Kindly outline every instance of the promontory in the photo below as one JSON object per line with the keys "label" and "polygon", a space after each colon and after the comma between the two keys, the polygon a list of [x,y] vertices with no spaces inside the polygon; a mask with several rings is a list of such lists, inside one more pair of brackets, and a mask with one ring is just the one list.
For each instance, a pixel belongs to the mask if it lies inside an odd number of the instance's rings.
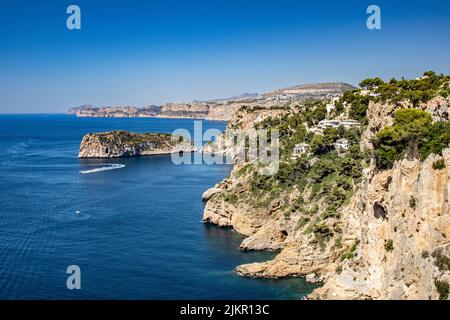
{"label": "promontory", "polygon": [[180,136],[174,136],[164,133],[133,133],[122,130],[98,133],[90,133],[85,135],[81,143],[78,158],[113,158],[158,155],[169,154],[179,152],[191,152],[195,151],[194,145],[186,139]]}

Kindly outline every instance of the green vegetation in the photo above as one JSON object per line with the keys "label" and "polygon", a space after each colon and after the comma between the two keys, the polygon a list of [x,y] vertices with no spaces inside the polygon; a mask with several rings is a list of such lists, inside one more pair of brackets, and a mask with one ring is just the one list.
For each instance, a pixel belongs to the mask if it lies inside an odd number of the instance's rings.
{"label": "green vegetation", "polygon": [[348,251],[345,252],[341,255],[340,260],[341,262],[345,260],[346,259],[351,259],[355,257],[356,255],[356,251],[359,244],[359,240],[357,240]]}
{"label": "green vegetation", "polygon": [[434,170],[442,170],[446,168],[444,159],[440,159],[438,160],[434,162],[433,162],[432,166]]}
{"label": "green vegetation", "polygon": [[360,87],[367,89],[372,89],[376,88],[381,85],[385,84],[383,80],[377,77],[378,78],[369,78],[364,80],[359,83]]}
{"label": "green vegetation", "polygon": [[361,82],[361,86],[371,90],[379,96],[373,99],[385,102],[397,103],[401,101],[410,101],[415,108],[421,103],[425,103],[439,94],[445,97],[450,93],[449,83],[450,85],[450,76],[438,75],[431,71],[424,72],[423,78],[411,80],[401,80],[391,79],[388,83],[384,83],[380,78],[371,79],[367,79]]}
{"label": "green vegetation", "polygon": [[354,91],[349,91],[344,93],[340,101],[350,105],[349,113],[349,117],[356,120],[360,121],[363,125],[367,124],[367,111],[369,103],[372,98],[371,96],[364,96],[359,93],[359,89]]}
{"label": "green vegetation", "polygon": [[387,252],[392,252],[394,248],[393,241],[394,240],[390,239],[385,241],[384,247]]}
{"label": "green vegetation", "polygon": [[423,250],[421,255],[423,259],[424,258],[425,259],[429,257],[429,252],[427,250]]}
{"label": "green vegetation", "polygon": [[236,194],[232,193],[227,193],[224,197],[224,199],[225,201],[231,203],[229,204],[235,205],[238,201],[238,196]]}
{"label": "green vegetation", "polygon": [[[244,164],[236,173],[236,177],[245,182],[243,186],[226,192],[222,196],[225,201],[233,205],[243,204],[250,210],[263,210],[274,218],[282,215],[286,220],[295,219],[297,232],[311,235],[311,243],[324,249],[332,238],[335,247],[343,245],[338,240],[342,232],[339,218],[342,208],[349,200],[354,193],[362,179],[362,171],[374,157],[379,169],[391,168],[395,162],[407,156],[424,160],[431,154],[441,154],[443,149],[450,144],[450,121],[433,122],[430,114],[418,109],[401,109],[395,112],[393,126],[379,130],[373,141],[374,149],[361,151],[360,146],[361,135],[367,122],[367,109],[371,101],[382,102],[388,101],[393,103],[409,100],[414,104],[425,102],[438,94],[449,93],[450,77],[438,76],[433,73],[426,73],[425,78],[418,80],[392,80],[387,83],[378,78],[363,80],[360,85],[371,92],[356,90],[346,92],[335,104],[334,116],[348,110],[348,117],[360,121],[361,128],[347,129],[343,127],[323,129],[323,134],[317,134],[306,129],[317,125],[322,120],[330,117],[326,110],[326,102],[311,102],[291,108],[284,106],[270,108],[279,111],[276,116],[269,117],[255,124],[255,129],[266,129],[269,134],[276,129],[279,133],[280,156],[279,169],[275,175],[267,176],[257,173],[262,165],[255,163]],[[300,143],[304,143],[310,146],[310,152],[293,158],[293,148]],[[349,149],[341,154],[335,149],[334,144],[338,139],[348,139]],[[357,244],[342,255],[341,259],[354,258]],[[241,112],[251,113],[264,108],[260,107],[242,107]],[[387,252],[394,250],[393,240],[387,240],[384,245]],[[418,203],[412,195],[408,205],[414,209]],[[435,162],[433,168],[441,168],[444,164]],[[241,124],[238,122],[234,125],[236,130]]]}
{"label": "green vegetation", "polygon": [[449,286],[448,282],[444,281],[435,280],[435,283],[436,289],[439,295],[439,300],[447,300],[450,292]]}
{"label": "green vegetation", "polygon": [[433,123],[430,115],[424,111],[415,109],[400,109],[395,112],[394,119],[394,125],[383,129],[378,132],[374,140],[375,154],[377,162],[377,167],[383,169],[391,168],[394,162],[401,159],[406,155],[414,157],[418,157],[422,160],[426,159],[431,153],[441,155],[443,149],[449,146],[450,140],[450,121]]}
{"label": "green vegetation", "polygon": [[101,143],[110,144],[126,144],[131,145],[138,146],[151,143],[155,148],[159,148],[167,146],[174,145],[178,142],[184,141],[184,138],[180,136],[176,140],[172,140],[171,134],[161,133],[133,133],[123,130],[110,131],[112,132],[99,133],[97,134],[98,138]]}
{"label": "green vegetation", "polygon": [[416,207],[416,198],[412,196],[411,195],[409,202],[409,204],[410,208],[415,209]]}
{"label": "green vegetation", "polygon": [[[360,128],[345,129],[344,127],[325,129],[322,136],[307,131],[306,126],[313,126],[326,117],[326,104],[322,102],[313,102],[297,108],[287,114],[267,118],[255,125],[256,129],[266,129],[269,133],[274,130],[279,131],[280,141],[280,158],[279,169],[274,176],[265,176],[257,173],[258,164],[247,164],[237,171],[236,176],[240,177],[245,176],[248,186],[249,192],[239,193],[236,198],[228,196],[225,200],[231,203],[243,203],[259,210],[268,208],[277,199],[288,199],[291,192],[296,189],[303,195],[308,193],[310,198],[305,204],[301,195],[297,200],[286,201],[278,211],[282,212],[285,219],[290,219],[294,213],[299,214],[296,225],[296,230],[303,230],[304,234],[313,234],[312,243],[319,245],[323,250],[328,242],[336,235],[342,233],[340,226],[334,222],[328,223],[328,219],[334,219],[340,217],[340,208],[345,205],[353,194],[362,176],[362,169],[368,159],[368,155],[360,151],[359,145],[362,132]],[[291,158],[294,146],[299,143],[305,143],[310,145],[311,153],[300,156],[295,159]],[[341,155],[335,150],[333,145],[337,140],[344,138],[349,141],[349,150]],[[336,103],[344,109],[343,102]]]}
{"label": "green vegetation", "polygon": [[435,259],[435,264],[439,269],[441,271],[446,271],[450,270],[450,258],[446,257],[448,256],[443,255],[441,251],[434,251],[432,255]]}

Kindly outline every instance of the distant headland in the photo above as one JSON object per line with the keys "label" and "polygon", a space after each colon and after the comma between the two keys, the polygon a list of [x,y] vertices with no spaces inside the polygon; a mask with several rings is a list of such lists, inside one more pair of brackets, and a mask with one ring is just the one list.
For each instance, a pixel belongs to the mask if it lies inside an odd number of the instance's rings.
{"label": "distant headland", "polygon": [[330,83],[319,83],[299,85],[276,90],[262,94],[252,93],[248,93],[228,98],[200,101],[194,101],[190,103],[167,103],[161,106],[157,106],[135,107],[136,106],[95,107],[91,105],[85,105],[72,108],[67,111],[68,114],[73,114],[79,117],[149,117],[172,118],[188,118],[225,121],[230,120],[233,114],[243,105],[254,107],[256,106],[267,107],[283,104],[287,105],[319,100],[328,99],[339,96],[343,93],[355,89],[352,85],[340,82],[332,82]]}

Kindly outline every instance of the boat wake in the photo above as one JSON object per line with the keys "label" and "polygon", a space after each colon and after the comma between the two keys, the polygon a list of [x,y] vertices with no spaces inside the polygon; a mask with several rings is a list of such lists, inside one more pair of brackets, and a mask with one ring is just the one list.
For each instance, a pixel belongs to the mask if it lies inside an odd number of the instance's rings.
{"label": "boat wake", "polygon": [[112,170],[124,168],[126,166],[122,164],[108,164],[107,166],[93,169],[87,170],[82,170],[78,173],[83,174],[87,174],[100,172]]}

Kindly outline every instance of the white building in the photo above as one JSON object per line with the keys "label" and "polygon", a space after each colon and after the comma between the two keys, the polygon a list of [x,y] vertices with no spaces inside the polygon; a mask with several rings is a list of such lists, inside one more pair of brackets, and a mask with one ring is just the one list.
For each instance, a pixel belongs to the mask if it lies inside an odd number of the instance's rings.
{"label": "white building", "polygon": [[310,152],[310,147],[308,144],[304,143],[299,143],[294,146],[293,153],[291,158],[295,158],[301,156],[302,154],[306,154]]}
{"label": "white building", "polygon": [[331,104],[327,104],[326,107],[327,113],[329,114],[336,108],[334,103],[329,103]]}
{"label": "white building", "polygon": [[343,138],[338,140],[333,144],[335,149],[339,152],[337,153],[341,153],[341,151],[347,151],[349,147],[349,143],[347,139]]}
{"label": "white building", "polygon": [[339,126],[340,122],[336,120],[321,120],[317,126],[318,128],[323,129],[330,127],[335,128],[337,128]]}
{"label": "white building", "polygon": [[360,123],[358,121],[351,119],[344,119],[346,120],[341,120],[339,123],[339,125],[341,125],[345,127],[347,129],[354,127],[360,127]]}

